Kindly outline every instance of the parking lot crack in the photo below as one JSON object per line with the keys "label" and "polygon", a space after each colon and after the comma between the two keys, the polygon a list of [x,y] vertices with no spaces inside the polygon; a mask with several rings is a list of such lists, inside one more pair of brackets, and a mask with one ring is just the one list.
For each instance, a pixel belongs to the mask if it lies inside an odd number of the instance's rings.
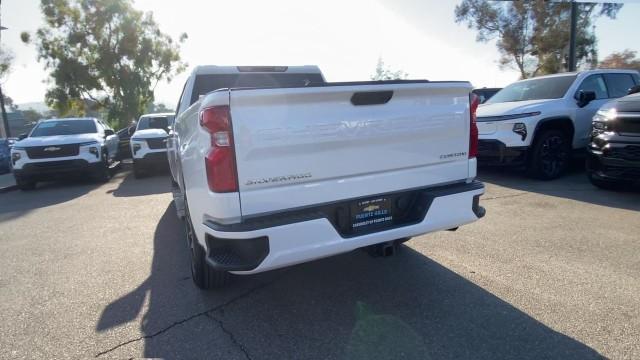
{"label": "parking lot crack", "polygon": [[500,199],[505,198],[510,198],[517,197],[525,195],[530,194],[530,192],[520,192],[520,193],[504,195],[500,196],[488,197],[483,197],[482,199],[483,201]]}
{"label": "parking lot crack", "polygon": [[199,317],[204,316],[211,318],[219,324],[224,332],[230,336],[233,342],[239,346],[248,359],[250,359],[246,351],[235,339],[232,334],[223,327],[221,322],[217,319],[207,315],[207,314],[221,309],[235,302],[247,297],[256,292],[270,285],[280,279],[280,277],[268,282],[264,283],[249,289],[250,290],[245,291],[223,303],[197,313],[178,321],[174,322],[168,326],[152,334],[147,335],[132,339],[126,341],[116,345],[109,349],[97,353],[94,357],[97,358],[110,353],[121,347],[143,340],[151,339],[168,331],[177,326],[188,322]]}
{"label": "parking lot crack", "polygon": [[230,339],[243,353],[244,354],[246,359],[251,360],[251,358],[246,348],[238,341],[233,333],[224,326],[224,324],[222,320],[217,318],[211,313],[206,313],[207,317],[208,317],[214,321],[219,325],[221,329]]}

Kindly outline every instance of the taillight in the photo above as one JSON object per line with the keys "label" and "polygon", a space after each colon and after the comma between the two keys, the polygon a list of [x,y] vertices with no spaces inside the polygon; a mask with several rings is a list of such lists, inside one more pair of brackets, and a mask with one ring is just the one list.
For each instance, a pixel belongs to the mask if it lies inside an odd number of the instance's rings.
{"label": "taillight", "polygon": [[476,119],[476,115],[477,109],[479,105],[479,97],[475,94],[471,93],[469,98],[470,102],[470,128],[469,149],[468,156],[470,159],[476,157],[478,152],[478,136],[479,134]]}
{"label": "taillight", "polygon": [[238,182],[231,119],[229,106],[215,106],[200,111],[200,125],[208,131],[211,135],[211,148],[205,158],[205,163],[208,185],[210,190],[217,193],[238,192]]}

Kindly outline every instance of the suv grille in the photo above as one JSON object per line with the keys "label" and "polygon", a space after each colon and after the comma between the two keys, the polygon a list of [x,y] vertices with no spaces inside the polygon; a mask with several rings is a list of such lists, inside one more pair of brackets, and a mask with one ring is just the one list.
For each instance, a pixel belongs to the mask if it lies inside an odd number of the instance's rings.
{"label": "suv grille", "polygon": [[621,113],[617,119],[615,126],[615,131],[622,134],[627,134],[636,136],[640,136],[640,117],[625,117],[625,113]]}
{"label": "suv grille", "polygon": [[27,147],[26,150],[28,157],[32,159],[42,159],[62,157],[75,156],[79,155],[79,144],[68,144],[64,145],[55,145],[32,147]]}
{"label": "suv grille", "polygon": [[149,139],[146,139],[148,145],[150,149],[166,149],[166,138],[153,138]]}
{"label": "suv grille", "polygon": [[619,158],[631,161],[640,161],[640,146],[627,146],[622,148],[614,148],[609,150],[606,154],[607,157]]}

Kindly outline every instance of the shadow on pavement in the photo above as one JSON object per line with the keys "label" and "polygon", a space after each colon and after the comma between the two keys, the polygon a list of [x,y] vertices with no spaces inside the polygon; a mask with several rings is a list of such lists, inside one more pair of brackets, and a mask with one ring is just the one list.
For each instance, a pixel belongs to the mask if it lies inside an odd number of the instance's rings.
{"label": "shadow on pavement", "polygon": [[583,161],[574,161],[566,175],[556,180],[546,181],[529,178],[522,169],[503,167],[482,167],[478,169],[478,177],[481,181],[526,192],[532,192],[550,196],[565,198],[582,202],[609,207],[640,211],[640,188],[625,188],[617,191],[600,189],[590,183],[585,173]]}
{"label": "shadow on pavement", "polygon": [[[144,311],[141,325],[144,357],[201,358],[245,356],[256,359],[321,358],[375,359],[379,358],[454,359],[591,359],[602,358],[593,349],[570,337],[555,331],[470,281],[406,246],[392,258],[371,258],[363,252],[358,251],[282,270],[254,276],[238,277],[232,286],[221,291],[203,292],[197,290],[190,280],[189,260],[180,222],[171,205],[162,217],[155,232],[154,251],[150,276],[134,290],[109,304],[102,313],[96,327],[101,332],[132,322]],[[223,342],[231,344],[233,352],[221,352]],[[125,353],[119,356],[138,356],[121,349]]]}
{"label": "shadow on pavement", "polygon": [[0,194],[0,222],[8,221],[22,216],[35,209],[42,208],[69,201],[84,195],[102,185],[88,178],[71,178],[55,182],[42,182],[38,184],[36,189],[28,191],[23,191],[17,190]]}
{"label": "shadow on pavement", "polygon": [[170,180],[166,171],[158,171],[138,179],[135,178],[132,172],[127,171],[124,176],[123,180],[116,189],[108,190],[107,193],[109,193],[116,197],[127,197],[144,196],[148,195],[166,193],[171,191]]}

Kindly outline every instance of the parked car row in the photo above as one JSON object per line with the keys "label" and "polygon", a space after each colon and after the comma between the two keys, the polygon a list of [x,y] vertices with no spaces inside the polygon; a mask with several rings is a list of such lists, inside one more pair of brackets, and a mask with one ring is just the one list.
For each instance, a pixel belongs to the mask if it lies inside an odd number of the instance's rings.
{"label": "parked car row", "polygon": [[113,170],[122,159],[133,156],[134,166],[134,173],[138,176],[152,166],[167,168],[167,156],[166,139],[173,120],[173,113],[142,115],[136,127],[121,129],[122,138],[104,121],[94,118],[77,118],[49,119],[39,121],[29,134],[22,135],[19,141],[10,149],[9,142],[5,140],[0,140],[0,170],[13,171],[17,186],[22,190],[30,190],[36,188],[36,183],[73,175],[85,174],[97,180],[105,181],[109,179]]}
{"label": "parked car row", "polygon": [[[591,70],[574,73],[569,73],[543,76],[516,82],[501,90],[478,109],[479,149],[478,159],[480,164],[524,166],[532,176],[546,180],[558,178],[565,172],[573,155],[579,152],[584,153],[592,138],[592,120],[600,108],[608,102],[634,91],[640,84],[640,76],[636,70]],[[629,127],[633,128],[637,117],[629,115],[625,123],[630,123]],[[605,134],[596,139],[599,144],[604,140]],[[597,120],[596,125],[601,127],[602,121]],[[605,128],[607,135],[616,129],[612,128],[610,132]],[[601,119],[603,115],[597,115],[597,119]]]}

